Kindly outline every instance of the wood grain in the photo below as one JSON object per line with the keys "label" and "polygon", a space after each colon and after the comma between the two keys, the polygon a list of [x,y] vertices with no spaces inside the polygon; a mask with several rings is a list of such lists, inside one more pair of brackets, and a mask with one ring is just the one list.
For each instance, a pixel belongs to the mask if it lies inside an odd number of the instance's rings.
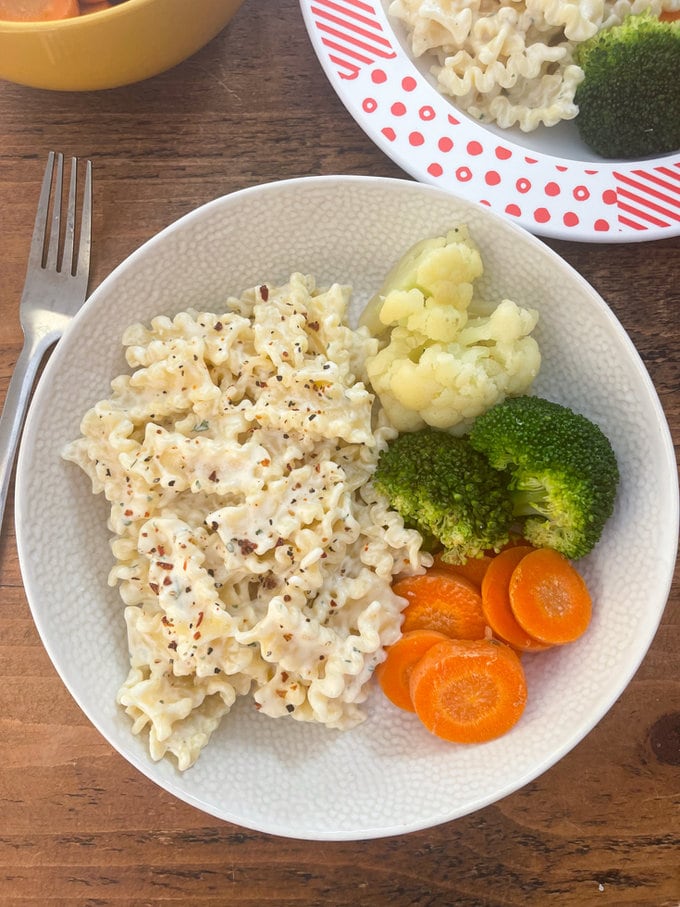
{"label": "wood grain", "polygon": [[[37,634],[21,584],[10,505],[0,544],[0,901],[2,905],[270,905],[294,907],[361,905],[489,907],[616,905],[675,907],[680,904],[679,839],[680,738],[678,574],[652,647],[624,694],[581,744],[535,781],[491,807],[437,828],[375,841],[328,843],[296,841],[269,836],[215,820],[167,795],[127,764],[90,725],[58,678]],[[183,214],[221,194],[261,182],[311,174],[350,173],[405,177],[361,132],[332,90],[315,59],[295,0],[249,0],[221,36],[173,71],[138,85],[96,94],[53,94],[2,83],[0,89],[0,400],[22,343],[17,313],[43,161],[50,147],[94,159],[96,177],[93,286],[146,239]],[[678,239],[627,245],[548,242],[600,292],[629,333],[654,381],[676,442],[680,437]]]}

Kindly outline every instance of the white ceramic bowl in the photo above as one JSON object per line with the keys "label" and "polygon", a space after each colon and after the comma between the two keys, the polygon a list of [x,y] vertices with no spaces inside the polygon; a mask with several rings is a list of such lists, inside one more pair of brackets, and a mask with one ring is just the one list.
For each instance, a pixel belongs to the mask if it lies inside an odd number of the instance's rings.
{"label": "white ceramic bowl", "polygon": [[[403,833],[455,819],[511,793],[545,771],[588,733],[623,691],[649,647],[666,603],[678,540],[677,475],[669,431],[652,383],[629,338],[605,303],[584,280],[539,240],[488,210],[428,186],[408,181],[341,176],[284,181],[241,191],[205,205],[164,230],[118,267],[93,294],[54,353],[37,390],[25,431],[18,468],[17,527],[21,569],[34,618],[48,652],[68,689],[94,725],[129,762],[164,789],[210,814],[261,831],[307,839],[359,839]],[[540,310],[539,338],[545,359],[535,390],[580,410],[601,424],[615,447],[623,477],[615,512],[597,549],[580,564],[595,598],[594,622],[578,643],[525,659],[529,688],[529,705],[519,724],[504,737],[479,747],[449,745],[428,734],[414,716],[397,711],[375,689],[368,702],[369,719],[357,729],[343,733],[260,715],[245,701],[227,717],[194,767],[181,775],[170,761],[151,762],[143,739],[132,736],[128,719],[115,705],[116,692],[127,672],[127,649],[121,602],[106,582],[110,558],[105,501],[92,497],[86,476],[59,457],[65,443],[78,436],[80,418],[92,403],[108,393],[110,379],[125,368],[119,340],[127,324],[185,308],[218,306],[225,296],[266,281],[284,281],[294,269],[314,274],[321,284],[336,280],[354,285],[355,312],[362,307],[394,261],[417,239],[466,221],[481,248],[486,267],[483,290],[490,298],[505,295]]]}

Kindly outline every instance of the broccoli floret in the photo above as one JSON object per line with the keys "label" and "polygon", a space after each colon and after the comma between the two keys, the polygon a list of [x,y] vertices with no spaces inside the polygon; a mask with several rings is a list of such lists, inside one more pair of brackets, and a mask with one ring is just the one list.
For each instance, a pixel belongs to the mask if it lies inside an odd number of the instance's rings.
{"label": "broccoli floret", "polygon": [[392,507],[401,514],[407,526],[418,530],[424,538],[424,549],[432,551],[444,550],[443,559],[452,563],[462,563],[490,549],[497,550],[507,542],[513,517],[506,475],[490,467],[485,457],[471,447],[466,437],[455,437],[445,432],[427,427],[417,431],[400,435],[381,453],[373,479],[376,489],[387,497]]}
{"label": "broccoli floret", "polygon": [[525,518],[522,535],[536,547],[552,547],[573,560],[586,555],[595,546],[613,509],[619,478],[617,462],[611,444],[600,428],[586,417],[566,407],[539,397],[522,396],[507,399],[476,419],[469,436],[471,445],[486,457],[493,468],[507,471],[515,516]]}
{"label": "broccoli floret", "polygon": [[629,16],[621,24],[602,30],[576,47],[575,62],[584,70],[584,78],[577,88],[574,101],[580,110],[575,121],[582,139],[589,147],[603,157],[631,159],[670,152],[680,147],[680,22],[661,21],[648,12]]}

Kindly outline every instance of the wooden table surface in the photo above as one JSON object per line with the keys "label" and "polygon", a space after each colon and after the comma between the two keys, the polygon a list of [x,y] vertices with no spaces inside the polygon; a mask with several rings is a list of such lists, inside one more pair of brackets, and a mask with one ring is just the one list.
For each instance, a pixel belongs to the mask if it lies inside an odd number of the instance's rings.
{"label": "wooden table surface", "polygon": [[[218,821],[158,789],[113,751],[72,701],[43,648],[29,612],[18,563],[10,499],[0,551],[0,905],[104,904],[361,905],[622,905],[669,907],[680,904],[680,740],[678,574],[660,627],[649,652],[626,691],[586,739],[549,771],[516,793],[476,813],[437,828],[374,841],[327,843],[278,838]],[[183,214],[220,195],[261,182],[315,174],[350,173],[409,178],[376,148],[349,116],[319,68],[295,0],[248,0],[230,26],[202,51],[174,70],[141,84],[101,93],[57,94],[0,83],[0,401],[21,346],[18,309],[40,178],[49,148],[92,158],[97,169],[92,287],[146,239]],[[676,443],[680,441],[678,239],[632,244],[549,243],[601,293],[631,335],[655,383]]]}

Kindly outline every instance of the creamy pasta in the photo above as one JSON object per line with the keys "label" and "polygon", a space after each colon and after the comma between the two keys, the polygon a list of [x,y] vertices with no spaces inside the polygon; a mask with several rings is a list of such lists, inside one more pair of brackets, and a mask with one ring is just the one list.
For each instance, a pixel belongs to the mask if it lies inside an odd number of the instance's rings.
{"label": "creamy pasta", "polygon": [[250,693],[259,712],[347,729],[362,720],[367,681],[387,646],[399,637],[403,602],[389,588],[395,574],[419,572],[431,560],[420,551],[421,540],[373,489],[370,480],[380,451],[395,434],[366,386],[363,363],[378,342],[344,323],[350,290],[337,284],[321,292],[310,277],[294,273],[283,287],[263,285],[227,301],[221,314],[192,311],[131,326],[122,338],[131,372],[113,379],[110,397],[97,403],[82,419],[81,437],[68,446],[63,457],[80,465],[109,503],[114,563],[108,582],[119,587],[128,634],[131,668],[117,695],[137,734],[146,730],[153,759],[173,753],[181,770],[191,766],[237,698]]}
{"label": "creamy pasta", "polygon": [[655,13],[680,8],[680,0],[392,0],[388,12],[405,27],[409,45],[415,58],[432,55],[432,73],[441,92],[453,98],[458,106],[476,119],[506,128],[517,125],[524,132],[534,131],[539,125],[552,126],[563,120],[573,119],[579,112],[574,100],[577,87],[583,79],[583,70],[574,62],[573,53],[577,44],[595,34],[599,29],[620,23],[627,15],[649,9]]}

